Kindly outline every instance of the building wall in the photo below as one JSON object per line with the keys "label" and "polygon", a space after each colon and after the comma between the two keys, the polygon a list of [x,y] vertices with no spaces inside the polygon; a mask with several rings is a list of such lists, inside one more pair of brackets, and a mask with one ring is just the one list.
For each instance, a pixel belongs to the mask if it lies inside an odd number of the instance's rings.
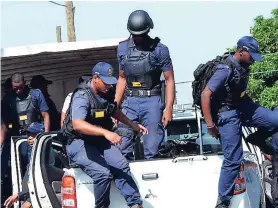
{"label": "building wall", "polygon": [[[18,72],[23,73],[28,85],[33,75],[43,75],[47,79],[52,80],[53,84],[49,86],[49,93],[59,111],[61,110],[64,100],[68,93],[74,90],[78,83],[79,75],[91,73],[92,68],[97,62],[104,61],[110,63],[114,68],[114,75],[118,77],[117,48],[117,46],[112,46],[108,47],[97,48],[60,52],[53,52],[41,53],[33,55],[9,57],[1,57],[1,84],[3,84],[7,78],[11,76],[13,73]],[[3,90],[0,97],[3,98]]]}

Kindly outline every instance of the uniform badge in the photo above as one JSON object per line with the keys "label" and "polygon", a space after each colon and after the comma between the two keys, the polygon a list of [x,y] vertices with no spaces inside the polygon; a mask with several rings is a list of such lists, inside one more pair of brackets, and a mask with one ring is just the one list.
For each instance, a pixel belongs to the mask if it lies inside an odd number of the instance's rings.
{"label": "uniform badge", "polygon": [[112,72],[113,74],[112,69],[108,69],[108,72],[109,76],[112,76]]}

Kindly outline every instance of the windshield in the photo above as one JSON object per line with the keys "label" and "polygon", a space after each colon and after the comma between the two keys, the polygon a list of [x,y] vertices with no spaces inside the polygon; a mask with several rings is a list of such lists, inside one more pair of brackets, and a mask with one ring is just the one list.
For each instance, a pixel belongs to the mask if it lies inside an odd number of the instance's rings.
{"label": "windshield", "polygon": [[198,136],[198,125],[196,119],[191,119],[193,120],[179,120],[171,122],[167,128],[167,140],[172,140],[179,139],[177,140],[190,139],[196,139]]}
{"label": "windshield", "polygon": [[[167,136],[166,141],[173,140],[183,140],[191,143],[192,144],[196,144],[192,146],[198,149],[198,154],[200,154],[200,141],[198,128],[198,124],[196,119],[185,119],[183,120],[175,120],[170,123],[167,128]],[[203,154],[220,154],[222,153],[220,141],[216,139],[211,136],[207,131],[207,126],[204,120],[202,118],[201,123],[201,135],[203,142],[202,149],[203,147]]]}

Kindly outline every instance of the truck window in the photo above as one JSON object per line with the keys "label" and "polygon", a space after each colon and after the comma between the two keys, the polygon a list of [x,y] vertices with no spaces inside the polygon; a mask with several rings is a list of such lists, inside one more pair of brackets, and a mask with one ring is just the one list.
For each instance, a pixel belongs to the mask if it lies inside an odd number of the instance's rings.
{"label": "truck window", "polygon": [[[196,119],[184,119],[182,120],[175,120],[170,123],[167,129],[167,136],[166,140],[190,140],[191,143],[196,143],[199,147],[201,143],[199,136],[198,128],[198,124]],[[203,154],[222,154],[222,150],[220,142],[218,139],[212,137],[207,131],[207,126],[204,120],[202,118],[201,121],[201,130],[202,144]]]}
{"label": "truck window", "polygon": [[209,134],[208,134],[207,130],[207,126],[204,120],[202,118],[201,123],[201,129],[203,144],[203,150],[204,154],[222,154],[222,150],[221,145],[219,140],[213,137]]}
{"label": "truck window", "polygon": [[165,148],[166,146],[166,151],[164,150],[160,151],[163,155],[167,155],[167,147],[172,150],[171,151],[170,157],[181,157],[193,155],[199,155],[200,153],[200,145],[196,142],[199,134],[198,131],[198,125],[197,120],[193,118],[188,118],[190,119],[183,119],[175,120],[170,123],[167,128],[167,134],[166,143]]}
{"label": "truck window", "polygon": [[186,119],[184,120],[175,120],[170,123],[167,129],[167,140],[172,140],[179,139],[177,140],[192,139],[197,139],[198,135],[198,125],[196,119]]}

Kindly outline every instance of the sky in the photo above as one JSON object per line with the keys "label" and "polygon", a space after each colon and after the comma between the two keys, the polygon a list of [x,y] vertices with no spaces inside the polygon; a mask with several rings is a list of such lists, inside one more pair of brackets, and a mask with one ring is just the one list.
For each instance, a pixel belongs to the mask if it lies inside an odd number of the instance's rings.
{"label": "sky", "polygon": [[[115,38],[124,38],[129,36],[126,25],[129,14],[136,9],[142,9],[147,11],[153,20],[155,28],[151,31],[150,36],[160,38],[162,43],[168,46],[174,67],[175,77],[176,82],[189,81],[193,80],[193,72],[199,64],[214,58],[215,56],[223,54],[227,48],[234,46],[239,38],[246,35],[250,35],[250,28],[254,23],[254,18],[259,15],[269,18],[272,9],[278,8],[278,1],[253,1],[255,2],[247,1],[243,2],[235,1],[218,1],[204,2],[200,1],[168,2],[134,2],[110,2],[100,1],[96,2],[82,1],[74,1],[75,11],[75,28],[77,41],[106,39]],[[34,2],[25,1],[19,2],[8,1],[2,2],[1,9],[1,48],[48,43],[56,43],[56,25],[62,26],[62,41],[67,41],[66,16],[65,7],[56,5],[47,1]],[[191,89],[191,84],[177,84],[176,86],[178,93],[178,103],[188,103],[192,102]],[[58,3],[64,4],[64,0]]]}

